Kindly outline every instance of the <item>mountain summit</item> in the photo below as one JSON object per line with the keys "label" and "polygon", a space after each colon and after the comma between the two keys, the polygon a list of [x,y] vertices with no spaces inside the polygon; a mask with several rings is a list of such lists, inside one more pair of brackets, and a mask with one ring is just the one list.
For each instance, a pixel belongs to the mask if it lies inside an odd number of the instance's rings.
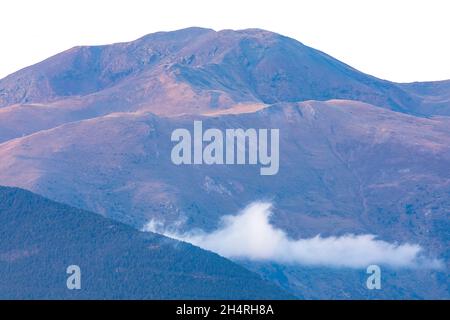
{"label": "mountain summit", "polygon": [[321,52],[290,38],[264,30],[256,29],[215,31],[201,28],[189,28],[170,32],[161,32],[150,34],[134,41],[108,45],[75,47],[10,75],[0,81],[0,142],[70,122],[92,118],[116,112],[151,112],[155,114],[169,116],[184,114],[199,114],[231,109],[258,109],[274,103],[314,100],[346,99],[365,102],[376,106],[419,116],[449,115],[448,82],[397,84],[365,74]]}
{"label": "mountain summit", "polygon": [[420,108],[421,99],[400,85],[364,74],[322,52],[311,48],[293,39],[260,29],[232,30],[215,31],[210,29],[189,28],[171,32],[160,32],[148,35],[131,42],[99,46],[75,47],[13,74],[0,81],[0,107],[16,104],[48,103],[62,100],[101,112],[115,111],[147,110],[159,114],[193,113],[214,108],[228,108],[237,103],[258,103],[295,102],[307,100],[347,99],[362,101],[394,110],[427,115],[435,111]]}

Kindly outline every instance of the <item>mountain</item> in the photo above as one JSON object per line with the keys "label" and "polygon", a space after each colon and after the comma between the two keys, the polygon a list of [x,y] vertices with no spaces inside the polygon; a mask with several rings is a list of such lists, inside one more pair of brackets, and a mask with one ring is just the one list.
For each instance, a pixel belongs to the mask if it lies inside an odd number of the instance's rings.
{"label": "mountain", "polygon": [[[258,29],[215,31],[198,27],[178,31],[155,33],[132,42],[93,47],[76,47],[0,80],[0,184],[27,189],[53,200],[96,213],[139,229],[154,221],[183,233],[200,229],[207,232],[217,229],[223,216],[237,213],[252,201],[270,200],[276,208],[270,222],[294,240],[318,235],[336,237],[348,234],[372,234],[390,243],[411,243],[420,245],[426,254],[444,261],[444,270],[387,271],[394,288],[374,297],[361,288],[361,271],[294,266],[239,262],[296,295],[312,298],[445,298],[450,296],[448,277],[450,228],[448,216],[450,209],[450,110],[448,81],[404,84],[393,83],[364,74],[325,54],[284,36]],[[193,129],[194,120],[202,120],[204,128],[276,128],[280,130],[280,167],[277,175],[261,177],[258,166],[214,165],[174,165],[171,160],[171,133],[178,128]]]}
{"label": "mountain", "polygon": [[[272,222],[295,239],[318,235],[337,236],[349,233],[374,234],[387,241],[419,243],[428,254],[449,262],[449,203],[450,129],[448,118],[425,119],[399,113],[358,102],[337,100],[326,102],[307,102],[288,104],[276,104],[255,112],[232,114],[218,114],[202,117],[204,128],[280,128],[280,169],[278,175],[260,176],[258,166],[176,166],[171,161],[171,132],[177,128],[191,128],[198,116],[162,117],[150,114],[115,114],[68,124],[0,144],[0,182],[29,189],[58,201],[96,212],[140,229],[152,220],[187,231],[199,228],[208,231],[217,228],[222,216],[236,213],[250,202],[270,198],[277,207]],[[415,287],[410,282],[426,284],[408,292],[420,298],[442,296],[441,288],[432,295],[421,292],[421,288],[437,288],[441,277],[427,271],[409,277],[405,270],[403,286]],[[350,274],[348,283],[354,283],[361,277]],[[311,288],[309,294],[317,298],[331,297],[313,293]],[[311,280],[327,278],[320,274],[316,277],[302,278]],[[357,291],[350,297],[363,298]],[[402,295],[396,290],[394,297]],[[257,267],[255,271],[268,270]],[[337,287],[332,281],[327,284]]]}
{"label": "mountain", "polygon": [[[449,198],[450,135],[449,118],[426,119],[395,112],[358,102],[336,100],[327,102],[307,102],[288,104],[276,104],[255,112],[206,116],[161,117],[151,114],[120,113],[67,124],[0,144],[0,183],[28,189],[60,202],[93,211],[140,228],[153,217],[169,224],[184,220],[186,228],[214,229],[220,216],[237,212],[250,202],[260,199],[272,199],[277,205],[276,223],[293,236],[312,236],[319,233],[327,235],[360,232],[374,233],[391,240],[415,240],[442,253],[447,249],[440,240],[448,240],[448,230],[442,227],[448,224]],[[275,176],[260,176],[259,166],[178,166],[172,163],[170,153],[175,143],[170,141],[171,132],[177,128],[192,128],[194,119],[202,119],[204,128],[280,128],[280,170]]]}
{"label": "mountain", "polygon": [[73,48],[10,75],[0,81],[0,142],[69,122],[91,118],[115,112],[148,111],[159,115],[196,114],[218,109],[226,109],[239,104],[262,105],[283,102],[340,99],[357,100],[397,111],[418,115],[450,115],[448,103],[415,93],[409,85],[402,85],[379,79],[360,72],[324,53],[304,45],[296,40],[266,31],[257,29],[216,31],[202,28],[190,28],[171,32],[161,32],[148,35],[135,41],[110,45]]}
{"label": "mountain", "polygon": [[401,84],[400,87],[411,95],[416,97],[416,100],[419,100],[420,109],[428,110],[428,114],[443,115],[449,115],[448,111],[448,107],[450,104],[450,81],[448,80],[446,81],[424,82],[417,82],[413,83]]}
{"label": "mountain", "polygon": [[[215,254],[200,249],[191,245],[170,239],[156,234],[139,232],[130,227],[102,217],[96,214],[54,202],[21,189],[0,187],[0,232],[2,239],[0,243],[0,299],[237,299],[288,299],[293,297],[265,281],[253,273]],[[68,265],[78,265],[81,270],[81,290],[68,290],[65,282],[69,276],[66,272]]]}

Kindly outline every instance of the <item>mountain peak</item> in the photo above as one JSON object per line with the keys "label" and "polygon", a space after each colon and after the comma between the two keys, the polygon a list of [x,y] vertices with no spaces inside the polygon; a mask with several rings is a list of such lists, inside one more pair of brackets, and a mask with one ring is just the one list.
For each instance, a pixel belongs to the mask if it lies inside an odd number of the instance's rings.
{"label": "mountain peak", "polygon": [[[422,106],[423,97],[402,86],[367,75],[315,49],[308,47],[293,39],[265,30],[254,28],[239,30],[215,30],[197,27],[149,34],[134,41],[101,46],[75,47],[0,80],[0,108],[14,104],[45,103],[68,104],[70,99],[77,99],[76,105],[82,105],[83,114],[106,114],[110,112],[149,111],[159,114],[202,113],[217,109],[226,109],[240,103],[271,103],[337,99],[357,100],[393,110],[414,114],[430,115],[430,110],[437,110],[441,113],[450,113],[449,108]],[[433,100],[427,103],[438,103]]]}

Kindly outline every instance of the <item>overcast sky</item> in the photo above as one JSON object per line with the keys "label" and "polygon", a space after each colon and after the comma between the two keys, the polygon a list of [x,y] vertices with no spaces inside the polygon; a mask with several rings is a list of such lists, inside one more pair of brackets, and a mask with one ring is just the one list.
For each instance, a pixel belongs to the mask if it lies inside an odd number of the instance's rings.
{"label": "overcast sky", "polygon": [[152,32],[173,30],[191,26],[198,26],[216,29],[239,29],[253,27],[274,31],[294,38],[308,45],[325,52],[364,72],[389,80],[403,82],[450,79],[450,0],[378,0],[374,1],[364,0],[279,0],[273,1],[257,0],[165,0],[161,1],[115,0],[1,0],[0,5],[0,78],[19,69],[37,62],[66,49],[78,45],[104,44],[132,40]]}

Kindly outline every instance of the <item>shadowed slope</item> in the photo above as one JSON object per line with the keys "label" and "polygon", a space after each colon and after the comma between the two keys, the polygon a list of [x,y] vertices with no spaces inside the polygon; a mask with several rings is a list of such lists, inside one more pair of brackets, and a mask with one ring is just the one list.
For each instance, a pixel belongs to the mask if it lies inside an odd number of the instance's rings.
{"label": "shadowed slope", "polygon": [[[258,276],[217,255],[187,244],[152,233],[141,233],[127,226],[104,218],[98,215],[53,202],[41,197],[20,189],[0,187],[0,299],[264,299],[293,298],[274,286],[261,280]],[[70,265],[80,265],[82,290],[68,290],[66,286],[66,268]]]}

